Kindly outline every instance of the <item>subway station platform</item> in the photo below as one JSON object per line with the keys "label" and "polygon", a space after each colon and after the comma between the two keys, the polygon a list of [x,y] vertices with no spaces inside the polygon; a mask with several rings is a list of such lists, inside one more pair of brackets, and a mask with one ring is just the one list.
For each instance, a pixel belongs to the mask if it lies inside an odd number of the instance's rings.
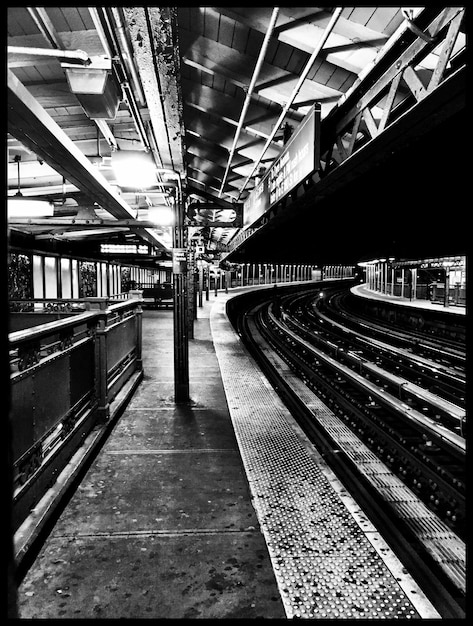
{"label": "subway station platform", "polygon": [[436,618],[440,617],[373,526],[314,450],[242,345],[225,314],[225,302],[242,288],[211,295],[199,311],[189,349],[191,403],[183,405],[174,404],[172,311],[145,311],[143,315],[143,380],[49,536],[17,592],[20,619],[139,618],[158,619],[231,618]]}
{"label": "subway station platform", "polygon": [[414,298],[410,299],[405,297],[395,296],[377,291],[372,290],[368,288],[366,283],[351,287],[351,292],[355,295],[370,299],[383,301],[402,306],[441,312],[462,315],[466,315],[466,307],[457,305],[453,306],[446,306],[443,304],[424,299]]}

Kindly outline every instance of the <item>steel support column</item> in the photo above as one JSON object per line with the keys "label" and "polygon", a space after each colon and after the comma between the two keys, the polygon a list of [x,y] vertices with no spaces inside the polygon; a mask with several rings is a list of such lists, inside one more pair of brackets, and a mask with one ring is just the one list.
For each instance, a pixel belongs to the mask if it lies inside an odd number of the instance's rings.
{"label": "steel support column", "polygon": [[202,261],[199,261],[198,267],[199,277],[198,301],[198,306],[201,308],[203,305],[203,285],[204,281],[203,272],[203,266]]}
{"label": "steel support column", "polygon": [[[189,369],[188,336],[187,271],[187,264],[183,264],[183,271],[178,273],[173,265],[173,272],[174,290],[173,294],[174,306],[173,316],[174,328],[174,381],[175,403],[189,402]],[[186,248],[184,224],[184,207],[182,193],[178,189],[175,205],[175,225],[173,229],[173,248],[182,249]]]}
{"label": "steel support column", "polygon": [[444,306],[447,307],[449,306],[449,299],[450,279],[450,269],[448,266],[445,270],[445,278],[444,299]]}
{"label": "steel support column", "polygon": [[413,268],[412,271],[412,294],[414,299],[418,298],[417,297],[417,268]]}

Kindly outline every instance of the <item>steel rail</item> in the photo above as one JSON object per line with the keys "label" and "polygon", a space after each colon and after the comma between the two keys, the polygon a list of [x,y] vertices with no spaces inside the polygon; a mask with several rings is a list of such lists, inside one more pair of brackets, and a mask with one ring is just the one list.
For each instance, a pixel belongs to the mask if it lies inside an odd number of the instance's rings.
{"label": "steel rail", "polygon": [[[399,391],[399,396],[407,395],[417,400],[421,399],[430,406],[438,410],[462,429],[466,419],[466,412],[464,408],[442,397],[397,374],[392,373],[358,354],[353,350],[347,350],[339,345],[326,339],[320,339],[318,335],[314,336],[312,329],[306,325],[299,319],[283,311],[284,322],[289,322],[296,328],[303,327],[305,333],[324,345],[329,346],[337,355],[341,354],[345,360],[356,365],[359,372],[364,371],[375,376],[396,387]],[[369,341],[360,337],[361,341],[371,348]],[[384,344],[384,352],[389,351],[391,346]],[[355,331],[348,331],[355,336]],[[344,326],[338,325],[344,330]]]}
{"label": "steel rail", "polygon": [[[330,459],[329,464],[341,477],[349,492],[354,493],[368,516],[379,524],[385,537],[389,537],[399,555],[427,586],[444,617],[463,615],[463,606],[456,592],[451,590],[450,583],[465,594],[465,545],[463,540],[442,520],[419,499],[417,493],[399,479],[382,460],[375,460],[370,450],[354,432],[348,436],[346,426],[334,413],[329,417],[315,409],[306,390],[307,382],[302,379],[297,385],[298,374],[288,376],[286,359],[275,348],[268,349],[265,334],[256,322],[259,303],[245,318],[246,327],[240,328],[256,358],[282,398],[291,408],[296,419],[313,440],[317,448],[323,450],[326,457]],[[442,574],[435,573],[429,560],[430,558]],[[450,580],[445,584],[444,575]]]}
{"label": "steel rail", "polygon": [[358,386],[367,390],[382,403],[387,405],[404,416],[409,421],[425,429],[432,435],[438,438],[455,451],[464,454],[466,453],[466,442],[464,438],[455,434],[406,404],[398,399],[382,390],[376,385],[337,361],[309,343],[301,338],[295,333],[284,323],[277,320],[271,312],[269,314],[271,321],[293,340],[331,367],[343,373],[343,375],[353,381]]}
{"label": "steel rail", "polygon": [[355,336],[358,341],[377,347],[382,351],[387,351],[397,355],[407,357],[418,365],[427,368],[438,370],[446,376],[452,377],[459,382],[465,382],[464,377],[460,378],[457,371],[449,367],[422,356],[409,353],[404,349],[387,343],[380,340],[369,338],[366,339],[354,330],[346,327],[318,311],[317,315],[331,325],[342,330],[346,333]]}

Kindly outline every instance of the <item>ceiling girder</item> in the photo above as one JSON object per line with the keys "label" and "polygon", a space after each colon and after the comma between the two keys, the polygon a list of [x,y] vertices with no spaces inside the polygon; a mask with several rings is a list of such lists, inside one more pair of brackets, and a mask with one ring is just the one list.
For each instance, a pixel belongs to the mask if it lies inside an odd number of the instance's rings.
{"label": "ceiling girder", "polygon": [[179,54],[176,36],[176,9],[172,7],[123,7],[126,24],[130,34],[134,55],[139,72],[150,115],[150,121],[153,128],[162,160],[162,167],[173,169],[180,173],[184,173],[184,140],[185,132],[182,117],[182,100],[179,82]]}
{"label": "ceiling girder", "polygon": [[[357,151],[349,155],[332,169],[328,168],[323,178],[318,171],[311,176],[313,184],[307,192],[303,192],[303,183],[292,192],[293,199],[287,198],[280,210],[271,210],[250,227],[237,233],[227,247],[227,257],[231,258],[238,253],[238,248],[251,238],[253,239],[261,236],[267,224],[278,222],[280,228],[282,222],[308,206],[314,211],[317,205],[331,195],[342,189],[355,178],[365,173],[389,158],[393,154],[404,148],[413,140],[429,132],[438,124],[461,111],[465,106],[465,67],[458,70],[406,113],[388,126]],[[333,137],[332,142],[337,143]]]}
{"label": "ceiling girder", "polygon": [[23,143],[61,175],[88,195],[92,203],[96,202],[115,217],[120,218],[134,217],[128,206],[112,188],[97,169],[77,147],[31,95],[10,70],[8,70],[8,129],[10,133]]}
{"label": "ceiling girder", "polygon": [[[75,145],[25,88],[12,72],[8,69],[8,131],[67,180],[78,187],[91,202],[99,205],[117,219],[135,218],[130,208],[114,190],[99,171]],[[154,245],[163,247],[161,242],[150,229],[140,228],[134,231]]]}

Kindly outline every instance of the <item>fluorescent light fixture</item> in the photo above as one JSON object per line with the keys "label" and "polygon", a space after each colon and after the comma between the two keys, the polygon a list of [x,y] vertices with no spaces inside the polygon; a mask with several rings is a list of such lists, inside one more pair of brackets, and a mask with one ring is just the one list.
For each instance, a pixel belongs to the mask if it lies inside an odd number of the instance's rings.
{"label": "fluorescent light fixture", "polygon": [[158,185],[156,166],[151,155],[143,151],[127,150],[121,150],[112,153],[112,168],[116,176],[117,182],[120,187],[124,187],[136,189],[145,189]]}
{"label": "fluorescent light fixture", "polygon": [[8,219],[17,218],[52,217],[54,214],[54,207],[53,203],[43,200],[37,200],[21,197],[8,197],[7,207]]}

